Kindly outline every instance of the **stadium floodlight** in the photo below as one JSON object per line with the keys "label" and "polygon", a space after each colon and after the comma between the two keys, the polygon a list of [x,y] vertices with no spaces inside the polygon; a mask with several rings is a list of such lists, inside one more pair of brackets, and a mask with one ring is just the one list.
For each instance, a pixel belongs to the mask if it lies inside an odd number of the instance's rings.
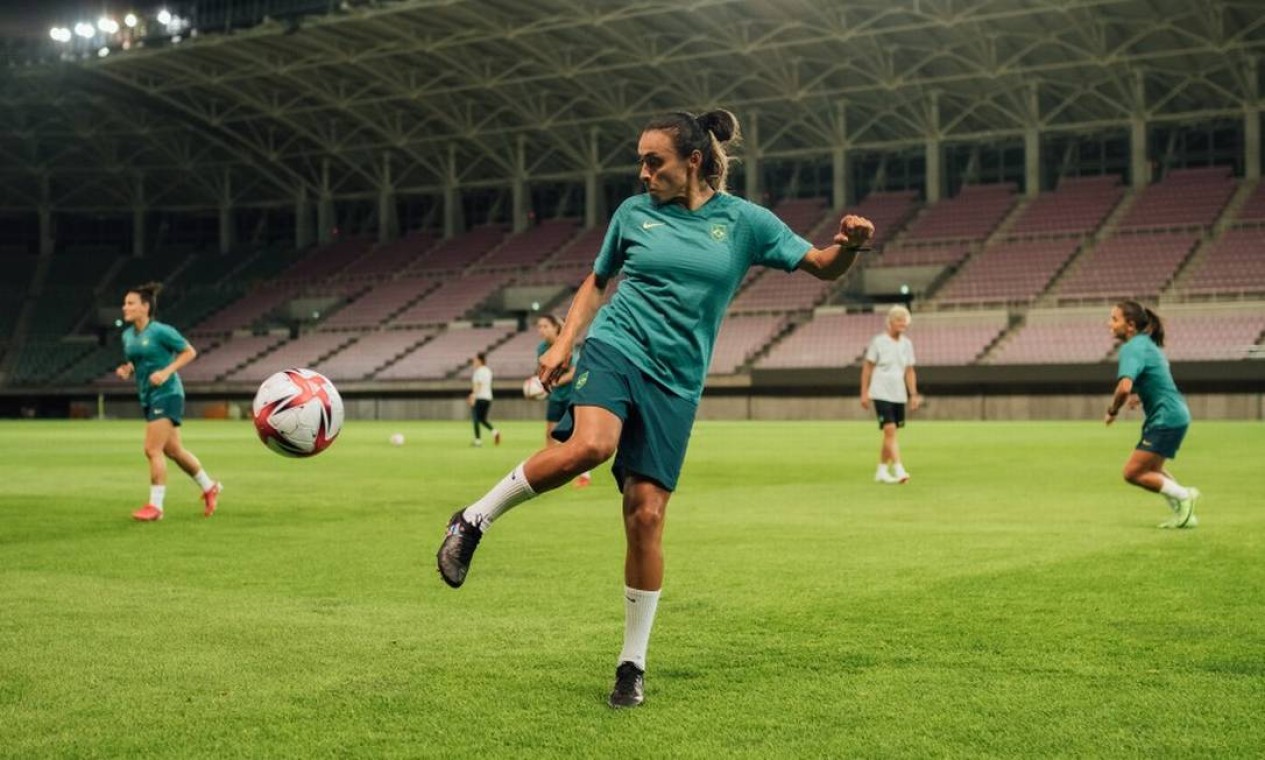
{"label": "stadium floodlight", "polygon": [[69,28],[61,27],[55,27],[50,30],[50,36],[55,42],[66,43],[71,40],[73,35],[71,30]]}
{"label": "stadium floodlight", "polygon": [[99,49],[97,53],[98,57],[103,58],[109,56],[110,50],[108,46],[104,46]]}
{"label": "stadium floodlight", "polygon": [[172,19],[172,15],[167,9],[161,9],[157,15],[157,19],[161,24],[166,25],[170,23]]}
{"label": "stadium floodlight", "polygon": [[136,27],[138,23],[138,19],[136,15],[128,12],[124,19],[124,23],[128,28],[132,28]]}
{"label": "stadium floodlight", "polygon": [[118,22],[111,18],[105,17],[101,17],[97,22],[97,28],[102,32],[106,34],[116,34],[119,30],[119,26]]}
{"label": "stadium floodlight", "polygon": [[74,28],[74,33],[79,36],[86,39],[93,37],[96,32],[92,24],[84,22],[78,22]]}

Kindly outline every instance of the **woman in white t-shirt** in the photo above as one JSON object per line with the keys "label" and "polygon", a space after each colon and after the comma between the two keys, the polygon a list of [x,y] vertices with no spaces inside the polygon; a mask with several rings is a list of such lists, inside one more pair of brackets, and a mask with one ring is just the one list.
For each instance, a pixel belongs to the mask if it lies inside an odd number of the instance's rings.
{"label": "woman in white t-shirt", "polygon": [[867,349],[862,369],[860,399],[861,407],[868,409],[873,402],[883,436],[879,462],[875,477],[876,482],[891,484],[903,484],[911,478],[902,463],[897,438],[897,429],[905,425],[906,403],[910,412],[917,411],[922,399],[917,391],[914,350],[911,341],[903,335],[911,320],[910,312],[903,306],[897,305],[888,310],[887,330],[874,336]]}
{"label": "woman in white t-shirt", "polygon": [[492,433],[494,444],[499,445],[501,441],[500,432],[488,421],[488,414],[493,398],[492,387],[493,373],[486,363],[486,354],[479,353],[470,361],[474,369],[472,380],[472,390],[468,397],[468,403],[472,410],[472,417],[474,432],[474,439],[472,445],[477,447],[482,445],[481,432],[481,427],[487,427]]}

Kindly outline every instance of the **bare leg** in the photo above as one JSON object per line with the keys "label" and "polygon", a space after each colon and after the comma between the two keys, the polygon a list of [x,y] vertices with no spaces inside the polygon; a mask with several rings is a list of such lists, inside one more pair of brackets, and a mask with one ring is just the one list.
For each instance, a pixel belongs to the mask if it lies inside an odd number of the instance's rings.
{"label": "bare leg", "polygon": [[523,465],[523,473],[536,495],[560,487],[579,475],[596,467],[614,455],[622,429],[623,421],[610,411],[597,406],[579,406],[572,409],[575,416],[575,428],[570,438],[559,445],[548,445],[528,459]]}
{"label": "bare leg", "polygon": [[1138,450],[1134,450],[1126,463],[1122,473],[1125,480],[1129,483],[1149,491],[1159,493],[1163,484],[1163,480],[1166,475],[1164,470],[1165,458],[1159,454]]}
{"label": "bare leg", "polygon": [[625,583],[628,587],[649,591],[658,591],[662,587],[664,572],[662,541],[667,505],[672,494],[652,481],[633,475],[625,479],[624,488],[623,515],[627,545],[625,568]]}
{"label": "bare leg", "polygon": [[200,463],[194,454],[183,447],[179,430],[173,426],[171,433],[163,450],[165,455],[177,464],[185,473],[191,477],[195,476],[202,468]]}
{"label": "bare leg", "polygon": [[166,477],[167,469],[164,451],[175,428],[169,419],[158,419],[147,423],[144,445],[144,453],[149,463],[151,485],[161,486],[166,484]]}
{"label": "bare leg", "polygon": [[897,426],[893,423],[888,423],[883,426],[883,440],[881,454],[883,464],[895,464],[901,462],[897,437]]}

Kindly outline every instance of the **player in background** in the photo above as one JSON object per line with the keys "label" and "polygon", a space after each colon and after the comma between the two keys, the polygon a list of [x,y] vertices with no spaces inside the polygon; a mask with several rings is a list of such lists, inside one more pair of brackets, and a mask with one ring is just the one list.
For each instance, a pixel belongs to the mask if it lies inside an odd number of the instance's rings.
{"label": "player in background", "polygon": [[1115,338],[1123,342],[1118,355],[1118,381],[1104,419],[1106,426],[1114,422],[1122,406],[1128,402],[1130,409],[1142,405],[1145,416],[1140,440],[1124,466],[1123,477],[1129,484],[1164,495],[1173,517],[1159,524],[1160,528],[1193,528],[1199,523],[1193,511],[1200,494],[1198,488],[1181,486],[1165,469],[1166,460],[1175,458],[1190,424],[1190,413],[1184,398],[1175,385],[1168,361],[1163,352],[1164,325],[1158,314],[1134,301],[1121,301],[1110,312],[1108,326]]}
{"label": "player in background", "polygon": [[138,521],[155,521],[163,518],[168,457],[196,482],[201,490],[205,517],[209,517],[215,512],[222,485],[210,478],[195,455],[183,447],[179,431],[183,416],[185,397],[178,371],[196,358],[197,352],[177,330],[156,320],[157,298],[162,286],[158,283],[147,283],[126,291],[122,309],[124,321],[129,324],[122,336],[126,362],[116,369],[116,375],[125,380],[135,377],[140,401],[147,423],[143,451],[150,464],[150,494],[148,502],[131,516]]}
{"label": "player in background", "polygon": [[474,368],[472,379],[472,389],[467,399],[471,412],[474,434],[472,446],[478,447],[482,446],[481,430],[484,426],[491,431],[495,446],[501,443],[501,433],[489,422],[488,415],[493,399],[492,383],[493,373],[486,363],[486,355],[480,352],[471,359],[471,363]]}
{"label": "player in background", "polygon": [[[572,383],[575,373],[575,364],[579,357],[578,347],[574,352],[567,370],[555,381],[548,394],[546,406],[546,429],[545,446],[561,444],[552,437],[556,424],[561,421],[569,407],[572,393]],[[553,314],[546,314],[537,319],[536,327],[541,339],[536,352],[538,359],[558,340],[563,323]],[[573,481],[577,488],[586,487],[591,484],[591,472],[584,472]]]}
{"label": "player in background", "polygon": [[[676,487],[718,329],[739,284],[751,266],[767,266],[833,280],[847,273],[874,226],[861,217],[843,216],[833,245],[819,250],[793,232],[769,210],[724,192],[728,160],[725,146],[739,138],[738,122],[730,112],[717,110],[698,116],[678,111],[652,119],[641,134],[637,148],[643,192],[624,201],[614,215],[592,270],[574,297],[559,337],[540,359],[539,377],[548,388],[566,373],[577,337],[587,334],[573,384],[572,406],[553,433],[564,444],[543,448],[518,466],[481,498],[452,515],[436,560],[444,581],[455,588],[465,582],[475,550],[486,531],[513,506],[558,487],[615,456],[612,471],[621,493],[625,537],[624,588],[625,632],[609,702],[612,707],[633,707],[642,704],[646,653],[664,576],[662,539],[667,505]],[[621,271],[625,277],[609,303],[601,304],[607,284]]]}
{"label": "player in background", "polygon": [[910,413],[916,411],[922,402],[917,390],[914,349],[911,340],[904,335],[911,321],[911,314],[905,306],[896,305],[889,309],[885,331],[874,336],[866,350],[861,376],[860,405],[867,410],[873,404],[883,436],[875,481],[887,484],[902,484],[909,481],[910,475],[903,466],[898,441],[898,429],[905,426],[906,404]]}

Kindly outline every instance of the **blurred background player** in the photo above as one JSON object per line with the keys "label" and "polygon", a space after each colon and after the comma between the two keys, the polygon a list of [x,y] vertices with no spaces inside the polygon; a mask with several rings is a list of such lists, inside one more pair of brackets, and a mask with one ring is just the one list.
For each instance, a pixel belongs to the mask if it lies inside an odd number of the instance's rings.
{"label": "blurred background player", "polygon": [[[662,540],[668,501],[675,490],[719,327],[740,283],[752,265],[802,271],[826,281],[846,274],[874,227],[861,217],[843,216],[833,245],[819,251],[767,209],[725,192],[728,159],[725,146],[738,138],[738,122],[730,112],[717,110],[699,116],[678,111],[655,118],[644,128],[638,143],[640,178],[647,191],[623,202],[612,219],[592,270],[574,297],[560,336],[540,358],[539,376],[548,388],[568,371],[575,341],[588,330],[583,354],[576,367],[571,407],[553,433],[563,444],[544,448],[522,463],[479,500],[452,515],[436,559],[443,581],[456,588],[465,581],[477,545],[493,522],[516,505],[563,484],[615,456],[612,472],[623,497],[622,511],[626,542],[624,585],[625,632],[609,702],[612,707],[633,707],[642,704],[647,647],[665,573]],[[625,279],[609,303],[602,307],[604,288],[622,270]]]}
{"label": "blurred background player", "polygon": [[1162,350],[1164,339],[1164,323],[1156,313],[1134,301],[1122,301],[1111,309],[1108,326],[1114,337],[1123,342],[1118,355],[1118,382],[1104,419],[1105,424],[1111,425],[1126,402],[1134,409],[1140,402],[1145,415],[1141,437],[1123,470],[1124,479],[1131,484],[1164,495],[1174,516],[1160,524],[1160,528],[1193,528],[1199,523],[1193,511],[1200,494],[1198,488],[1181,486],[1164,468],[1167,459],[1175,458],[1190,424],[1190,413],[1184,398],[1175,385],[1168,361]]}
{"label": "blurred background player", "polygon": [[471,363],[474,368],[472,379],[472,388],[467,400],[470,407],[474,433],[473,446],[477,447],[482,446],[481,430],[484,426],[491,431],[495,446],[501,443],[501,434],[489,421],[488,416],[493,397],[492,385],[493,373],[486,363],[486,355],[480,352],[471,359]]}
{"label": "blurred background player", "polygon": [[[572,383],[575,373],[575,365],[579,358],[580,349],[577,347],[573,352],[568,368],[554,383],[548,394],[546,408],[546,429],[545,446],[561,443],[552,437],[553,430],[565,414],[570,404],[572,392]],[[560,334],[562,323],[557,317],[551,314],[545,314],[537,320],[536,325],[541,341],[537,348],[537,358],[543,355],[556,341]],[[585,472],[576,478],[574,483],[576,487],[585,487],[591,484],[591,472]]]}
{"label": "blurred background player", "polygon": [[898,305],[888,311],[886,330],[874,336],[866,351],[861,375],[860,404],[866,410],[873,404],[883,436],[875,478],[876,482],[888,484],[902,484],[909,481],[910,475],[903,466],[898,441],[898,428],[905,426],[906,404],[909,412],[917,411],[922,401],[917,389],[914,348],[910,339],[904,335],[911,321],[911,315],[906,307]]}
{"label": "blurred background player", "polygon": [[143,450],[149,462],[151,488],[149,501],[131,515],[138,521],[162,520],[166,487],[166,459],[170,458],[186,473],[193,478],[201,490],[205,516],[209,517],[215,512],[222,485],[210,478],[195,455],[183,447],[179,431],[184,411],[184,390],[178,371],[195,359],[196,351],[177,330],[156,320],[157,296],[161,289],[160,283],[149,283],[127,290],[122,308],[123,320],[130,325],[124,330],[122,339],[126,362],[116,369],[116,375],[124,380],[135,377],[140,401],[147,423]]}

